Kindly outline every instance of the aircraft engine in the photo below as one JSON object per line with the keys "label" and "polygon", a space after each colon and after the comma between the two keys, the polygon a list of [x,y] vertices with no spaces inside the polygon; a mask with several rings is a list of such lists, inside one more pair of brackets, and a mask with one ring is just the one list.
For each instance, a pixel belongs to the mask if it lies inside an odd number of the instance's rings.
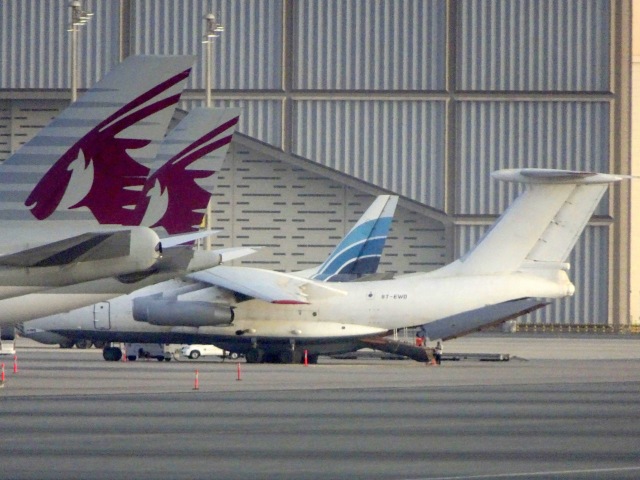
{"label": "aircraft engine", "polygon": [[145,272],[154,266],[162,257],[160,240],[156,233],[147,227],[133,227],[128,230],[113,232],[104,235],[105,239],[89,250],[72,267],[68,269],[76,281],[84,281],[96,278],[102,278],[112,275],[124,275],[136,272]]}
{"label": "aircraft engine", "polygon": [[232,308],[226,304],[201,301],[180,301],[173,299],[168,299],[152,296],[150,297],[136,298],[133,302],[133,318],[138,321],[160,326],[187,326],[194,327],[228,325],[232,323],[234,317]]}

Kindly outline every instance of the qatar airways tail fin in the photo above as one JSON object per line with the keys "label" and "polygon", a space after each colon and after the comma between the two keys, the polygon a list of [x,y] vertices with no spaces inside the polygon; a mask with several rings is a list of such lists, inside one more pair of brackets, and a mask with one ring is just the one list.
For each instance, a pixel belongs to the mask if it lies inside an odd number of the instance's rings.
{"label": "qatar airways tail fin", "polygon": [[240,110],[232,108],[197,108],[190,111],[187,115],[168,135],[162,145],[158,157],[158,163],[163,164],[147,180],[135,210],[131,210],[128,224],[155,227],[163,227],[170,234],[188,232],[198,228],[201,223],[213,189],[212,176],[221,169],[239,120]]}
{"label": "qatar airways tail fin", "polygon": [[437,271],[440,274],[480,275],[513,272],[520,269],[537,266],[559,268],[566,259],[596,208],[609,183],[620,181],[625,177],[616,175],[558,170],[538,169],[514,169],[494,172],[493,177],[501,180],[524,183],[527,188],[504,213],[474,248],[459,260]]}
{"label": "qatar airways tail fin", "polygon": [[376,273],[390,228],[398,201],[398,196],[380,195],[373,203],[328,257],[323,264],[316,268],[297,273],[295,275],[322,281],[344,281],[356,279],[364,275]]}
{"label": "qatar airways tail fin", "polygon": [[5,187],[0,196],[0,219],[11,220],[94,220],[102,224],[121,224],[122,212],[134,207],[149,172],[149,164],[155,157],[194,61],[192,56],[137,56],[128,58],[117,66],[0,166],[0,183]]}

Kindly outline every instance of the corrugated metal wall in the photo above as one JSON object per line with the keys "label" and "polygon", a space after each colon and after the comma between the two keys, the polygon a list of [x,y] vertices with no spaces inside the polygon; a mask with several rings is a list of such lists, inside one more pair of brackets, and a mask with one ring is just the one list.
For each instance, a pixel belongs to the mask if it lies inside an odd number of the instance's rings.
{"label": "corrugated metal wall", "polygon": [[[70,53],[71,35],[67,30],[71,23],[71,11],[68,0],[42,1],[38,0],[0,1],[0,89],[37,89],[70,88]],[[119,61],[119,2],[111,1],[107,2],[94,0],[84,2],[84,9],[94,13],[92,19],[85,25],[81,27],[78,35],[79,89],[92,85]]]}
{"label": "corrugated metal wall", "polygon": [[[519,188],[516,184],[489,180],[491,172],[498,169],[527,167],[573,169],[605,172],[609,172],[609,140],[610,110],[608,102],[560,101],[467,101],[457,103],[456,108],[457,137],[456,160],[458,183],[456,214],[500,214],[514,198]],[[608,214],[608,203],[606,199],[601,203],[597,214]]]}
{"label": "corrugated metal wall", "polygon": [[205,32],[204,16],[209,13],[219,15],[218,22],[224,26],[225,32],[213,42],[213,67],[212,84],[216,90],[236,89],[241,90],[266,90],[281,89],[282,59],[282,2],[278,0],[263,1],[257,0],[208,2],[195,0],[168,1],[148,0],[137,0],[132,3],[133,28],[131,45],[133,54],[188,54],[197,55],[197,63],[187,88],[203,88],[205,84],[203,36]]}
{"label": "corrugated metal wall", "polygon": [[[132,30],[124,33],[130,53],[189,53],[199,57],[182,106],[202,105],[204,82],[203,15],[216,12],[226,31],[214,43],[213,96],[217,104],[241,106],[244,112],[239,130],[259,139],[440,210],[461,227],[449,241],[462,248],[514,198],[518,188],[491,181],[489,174],[493,169],[523,166],[550,167],[611,171],[616,162],[610,155],[615,98],[610,82],[615,76],[611,45],[615,0],[424,0],[384,0],[369,2],[354,0],[301,1],[219,0],[126,0],[122,2],[93,0],[83,2],[95,15],[80,35],[81,89],[91,84],[117,61],[121,12]],[[65,89],[69,87],[68,27],[70,12],[67,0],[0,2],[0,97],[2,89]],[[527,322],[597,322],[606,315],[609,276],[606,256],[609,246],[608,227],[589,227],[574,255],[573,277],[580,292],[575,298],[539,312]],[[21,134],[13,125],[0,128],[0,136]],[[611,211],[606,196],[596,213],[605,216]],[[9,111],[21,111],[29,105],[13,99]]]}
{"label": "corrugated metal wall", "polygon": [[444,209],[445,125],[445,102],[391,101],[335,101],[300,101],[295,103],[293,121],[294,153],[388,189],[435,208]]}
{"label": "corrugated metal wall", "polygon": [[[280,146],[282,143],[282,125],[283,119],[282,104],[282,100],[214,100],[211,104],[216,107],[234,107],[242,109],[238,130],[252,137],[275,146]],[[181,101],[178,107],[184,110],[188,110],[195,107],[203,107],[204,103],[200,100]]]}
{"label": "corrugated metal wall", "polygon": [[295,66],[293,88],[303,90],[445,90],[446,17],[446,1],[383,0],[374,2],[355,0],[331,0],[319,2],[311,1],[294,3]]}
{"label": "corrugated metal wall", "polygon": [[565,0],[516,0],[510,1],[464,0],[458,2],[457,31],[458,35],[456,65],[458,75],[456,81],[458,90],[511,91],[609,91],[610,52],[610,0],[569,1]]}

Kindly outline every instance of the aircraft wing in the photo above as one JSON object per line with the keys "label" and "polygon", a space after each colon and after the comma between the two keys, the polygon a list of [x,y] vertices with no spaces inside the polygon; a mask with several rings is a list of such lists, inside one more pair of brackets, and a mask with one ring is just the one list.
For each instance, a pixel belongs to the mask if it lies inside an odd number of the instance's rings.
{"label": "aircraft wing", "polygon": [[343,295],[345,292],[321,282],[317,282],[307,279],[284,273],[248,267],[219,266],[215,268],[190,274],[188,278],[223,288],[272,303],[285,304],[309,304],[308,296],[309,290],[326,295]]}
{"label": "aircraft wing", "polygon": [[129,230],[121,231],[88,233],[53,242],[40,246],[0,256],[0,265],[11,267],[50,267],[70,265],[78,262],[114,259],[130,255],[132,235]]}

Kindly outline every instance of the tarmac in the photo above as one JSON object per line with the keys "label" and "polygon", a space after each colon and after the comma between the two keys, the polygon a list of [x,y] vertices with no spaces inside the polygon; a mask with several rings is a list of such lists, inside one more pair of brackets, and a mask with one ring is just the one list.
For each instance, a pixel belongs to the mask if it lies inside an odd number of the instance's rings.
{"label": "tarmac", "polygon": [[368,357],[354,360],[321,359],[318,365],[258,365],[207,358],[197,360],[104,362],[100,350],[61,350],[18,339],[17,372],[13,374],[13,357],[5,358],[5,381],[0,395],[0,478],[22,479],[77,478],[365,479],[614,478],[640,478],[640,418],[637,413],[640,390],[640,337],[584,334],[570,336],[486,334],[469,336],[445,343],[445,353],[507,354],[509,361],[446,361],[440,366],[428,366],[409,360],[385,360]]}

